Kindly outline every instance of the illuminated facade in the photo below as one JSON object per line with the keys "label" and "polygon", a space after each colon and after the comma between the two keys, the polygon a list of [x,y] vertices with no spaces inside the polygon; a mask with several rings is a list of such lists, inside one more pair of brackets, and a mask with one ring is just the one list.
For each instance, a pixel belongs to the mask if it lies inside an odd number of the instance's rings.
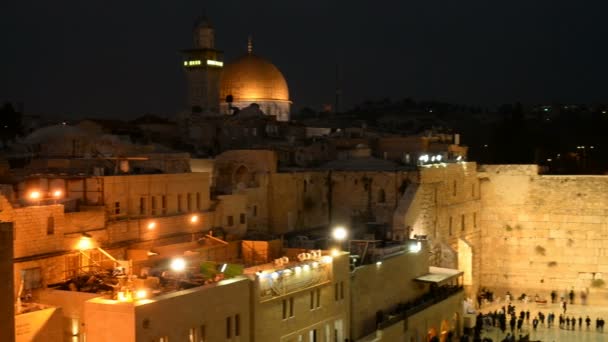
{"label": "illuminated facade", "polygon": [[188,85],[188,104],[192,111],[199,112],[219,112],[219,84],[220,76],[223,65],[223,52],[214,48],[214,30],[207,18],[203,17],[196,22],[194,29],[194,49],[190,49],[183,51],[184,60],[183,65],[186,74]]}

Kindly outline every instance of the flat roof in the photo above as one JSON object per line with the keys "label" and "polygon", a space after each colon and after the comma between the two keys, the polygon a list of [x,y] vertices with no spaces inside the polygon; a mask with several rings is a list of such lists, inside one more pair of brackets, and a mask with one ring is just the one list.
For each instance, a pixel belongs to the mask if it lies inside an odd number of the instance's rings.
{"label": "flat roof", "polygon": [[456,269],[444,268],[431,266],[428,273],[422,276],[413,279],[420,282],[431,283],[440,283],[457,277],[465,273]]}

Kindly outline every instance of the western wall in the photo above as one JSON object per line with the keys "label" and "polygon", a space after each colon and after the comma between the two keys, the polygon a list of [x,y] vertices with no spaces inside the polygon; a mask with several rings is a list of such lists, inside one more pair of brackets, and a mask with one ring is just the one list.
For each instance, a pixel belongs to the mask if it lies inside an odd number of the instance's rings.
{"label": "western wall", "polygon": [[508,290],[516,296],[522,293],[547,297],[553,289],[561,294],[566,290],[574,289],[578,298],[582,291],[590,291],[590,300],[604,298],[604,278],[608,273],[608,176],[554,176],[538,175],[538,167],[534,165],[483,165],[478,168],[481,187],[481,266],[480,283],[502,295]]}

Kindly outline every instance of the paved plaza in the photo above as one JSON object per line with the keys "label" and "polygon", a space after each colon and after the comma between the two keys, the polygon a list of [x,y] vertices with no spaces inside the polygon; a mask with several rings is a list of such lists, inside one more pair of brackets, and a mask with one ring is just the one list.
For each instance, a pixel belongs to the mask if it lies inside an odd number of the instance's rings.
{"label": "paved plaza", "polygon": [[[558,318],[563,311],[559,303],[551,304],[538,304],[533,302],[525,303],[517,301],[512,302],[518,317],[521,310],[530,312],[530,321],[524,321],[523,327],[521,332],[515,331],[515,336],[530,334],[530,341],[557,342],[557,341],[564,342],[570,341],[583,342],[608,342],[608,328],[604,328],[604,332],[596,330],[596,318],[602,318],[608,321],[608,306],[581,305],[573,304],[567,306],[567,311],[565,316],[570,317],[583,318],[583,327],[578,326],[578,320],[574,330],[570,326],[570,330],[559,327]],[[540,312],[546,315],[552,312],[556,315],[555,322],[549,329],[545,318],[545,324],[539,324],[535,331],[532,326],[532,320]],[[500,341],[511,331],[507,319],[507,329],[504,334],[497,328],[484,329],[482,336],[490,338],[495,342]],[[500,310],[505,303],[487,304],[482,307],[480,311],[484,314]],[[591,325],[587,330],[584,320],[588,315],[591,319]]]}

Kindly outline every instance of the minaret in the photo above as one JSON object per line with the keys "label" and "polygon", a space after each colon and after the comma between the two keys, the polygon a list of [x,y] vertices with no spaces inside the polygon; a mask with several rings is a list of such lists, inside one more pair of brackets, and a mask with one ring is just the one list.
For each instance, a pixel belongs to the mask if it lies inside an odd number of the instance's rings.
{"label": "minaret", "polygon": [[194,49],[190,49],[182,51],[184,58],[183,63],[183,67],[186,74],[188,86],[188,103],[189,109],[193,112],[206,112],[219,113],[219,88],[220,76],[223,65],[223,52],[214,48],[214,29],[210,22],[206,16],[202,16],[195,23],[193,31],[194,45]]}

